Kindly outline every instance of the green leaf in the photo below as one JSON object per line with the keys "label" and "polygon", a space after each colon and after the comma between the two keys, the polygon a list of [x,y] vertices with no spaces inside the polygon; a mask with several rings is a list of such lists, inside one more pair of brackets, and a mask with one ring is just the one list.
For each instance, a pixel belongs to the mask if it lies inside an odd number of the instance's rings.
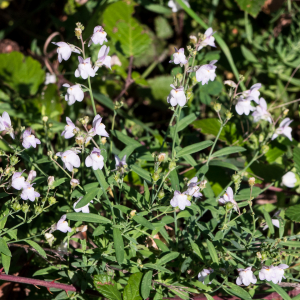
{"label": "green leaf", "polygon": [[234,170],[235,171],[239,171],[239,170],[236,166],[231,163],[221,161],[217,160],[213,160],[209,162],[210,167],[211,166],[215,166],[222,167]]}
{"label": "green leaf", "polygon": [[109,299],[110,300],[122,300],[122,297],[120,292],[117,288],[117,285],[115,281],[109,276],[104,274],[99,274],[101,275],[95,275],[94,278],[94,285],[98,292],[102,294],[104,297]]}
{"label": "green leaf", "polygon": [[143,299],[147,299],[150,295],[150,292],[152,288],[152,279],[153,271],[151,270],[147,272],[143,277],[141,285],[141,294],[143,298]]}
{"label": "green leaf", "polygon": [[296,171],[297,169],[298,174],[300,174],[300,148],[296,147],[295,147],[293,151],[293,157],[295,165]]}
{"label": "green leaf", "polygon": [[7,256],[11,257],[11,253],[8,247],[6,242],[5,241],[1,236],[0,238],[0,252],[6,255]]}
{"label": "green leaf", "polygon": [[279,245],[282,246],[292,247],[299,248],[300,246],[300,241],[288,241],[284,242],[280,242]]}
{"label": "green leaf", "polygon": [[268,212],[264,210],[263,211],[264,217],[269,228],[271,234],[274,234],[275,230],[274,232],[274,227],[270,216]]}
{"label": "green leaf", "polygon": [[177,216],[177,219],[182,218],[186,218],[191,216],[192,215],[188,212],[190,211],[184,210],[180,212],[179,212]]}
{"label": "green leaf", "polygon": [[288,208],[285,212],[285,216],[289,219],[296,222],[300,222],[300,204],[296,205],[293,205],[289,207]]}
{"label": "green leaf", "polygon": [[0,54],[0,80],[4,83],[11,87],[15,91],[23,96],[28,96],[36,94],[40,86],[44,81],[45,76],[45,72],[42,68],[41,64],[36,60],[29,56],[25,57],[22,53],[18,52],[13,52],[6,54]]}
{"label": "green leaf", "polygon": [[227,285],[229,288],[230,289],[223,287],[224,290],[230,294],[232,294],[244,300],[251,300],[252,298],[246,290],[240,287],[233,283],[229,282],[227,282]]}
{"label": "green leaf", "polygon": [[186,128],[186,127],[197,119],[197,117],[195,113],[193,113],[181,119],[178,123],[177,128],[177,132],[179,132]]}
{"label": "green leaf", "polygon": [[190,243],[192,247],[194,253],[198,255],[202,261],[203,259],[204,261],[204,259],[203,255],[202,255],[200,250],[197,244],[194,242],[190,240]]}
{"label": "green leaf", "polygon": [[44,250],[40,245],[35,242],[31,240],[25,240],[25,242],[26,242],[38,252],[39,254],[45,258],[47,258],[46,252]]}
{"label": "green leaf", "polygon": [[180,190],[180,185],[178,176],[177,171],[176,169],[175,169],[170,172],[169,177],[171,182],[171,186],[174,191],[176,190]]}
{"label": "green leaf", "polygon": [[94,236],[98,236],[103,234],[105,230],[105,227],[101,225],[100,225],[94,230],[93,235]]}
{"label": "green leaf", "polygon": [[204,141],[199,143],[193,144],[182,149],[177,153],[177,157],[180,157],[185,155],[190,154],[201,151],[202,150],[212,145],[213,143],[214,142],[207,140],[209,141]]}
{"label": "green leaf", "polygon": [[61,178],[59,179],[54,181],[53,183],[53,187],[55,187],[59,186],[65,182],[68,178]]}
{"label": "green leaf", "polygon": [[172,13],[171,9],[161,5],[157,4],[147,4],[149,5],[145,5],[145,8],[156,13],[165,14],[170,15]]}
{"label": "green leaf", "polygon": [[173,31],[171,26],[170,25],[169,21],[165,18],[161,16],[159,16],[154,19],[154,22],[156,34],[158,38],[167,39],[173,36]]}
{"label": "green leaf", "polygon": [[265,2],[265,0],[235,0],[240,8],[242,10],[248,13],[253,17],[256,18],[261,9]]}
{"label": "green leaf", "polygon": [[2,253],[1,252],[2,264],[6,274],[8,275],[11,261],[11,257],[6,255]]}
{"label": "green leaf", "polygon": [[125,252],[124,249],[124,244],[121,232],[118,228],[113,228],[113,235],[114,245],[116,253],[116,256],[118,264],[120,265],[123,263],[124,259]]}
{"label": "green leaf", "polygon": [[155,227],[146,219],[142,216],[138,215],[135,215],[133,218],[136,222],[152,230],[155,230]]}
{"label": "green leaf", "polygon": [[150,200],[150,194],[148,186],[145,180],[144,183],[144,195],[145,199],[149,204]]}
{"label": "green leaf", "polygon": [[82,199],[77,203],[75,208],[77,209],[81,208],[85,206],[89,203],[95,198],[98,193],[99,190],[97,189],[95,189],[90,191],[85,195],[84,195]]}
{"label": "green leaf", "polygon": [[213,244],[208,240],[205,242],[207,242],[207,246],[208,250],[213,262],[217,264],[219,264],[219,261],[217,253]]}
{"label": "green leaf", "polygon": [[160,271],[164,273],[173,274],[173,272],[172,271],[165,268],[157,264],[147,263],[145,264],[144,265],[145,268],[149,268],[152,269],[156,271]]}
{"label": "green leaf", "polygon": [[149,172],[136,165],[131,165],[131,170],[137,174],[148,182],[150,182],[151,184],[152,180]]}
{"label": "green leaf", "polygon": [[111,134],[115,137],[120,141],[128,146],[134,146],[138,147],[142,146],[139,142],[132,138],[131,138],[119,131],[113,130],[111,130]]}
{"label": "green leaf", "polygon": [[67,213],[67,219],[75,221],[83,221],[91,223],[99,223],[110,224],[111,222],[110,220],[102,216],[96,214],[90,213]]}
{"label": "green leaf", "polygon": [[207,300],[214,300],[214,298],[208,294],[206,293],[204,293],[205,296]]}
{"label": "green leaf", "polygon": [[291,300],[290,296],[286,293],[284,289],[277,284],[275,284],[271,281],[267,283],[284,299],[282,300]]}
{"label": "green leaf", "polygon": [[243,45],[241,45],[241,50],[243,55],[246,60],[250,62],[257,63],[259,62],[257,58],[256,58],[252,52]]}
{"label": "green leaf", "polygon": [[235,153],[237,153],[241,152],[246,151],[246,149],[242,147],[236,146],[230,146],[232,147],[227,147],[217,151],[212,154],[212,157],[217,157],[221,156],[228,155]]}
{"label": "green leaf", "polygon": [[[106,192],[106,191],[109,186],[106,181],[102,170],[98,169],[97,170],[93,170],[94,173],[100,185],[105,191],[102,192]],[[93,184],[95,184],[94,182]],[[91,184],[92,186],[92,183]]]}
{"label": "green leaf", "polygon": [[45,268],[41,269],[35,272],[32,276],[35,277],[33,276],[47,275],[49,274],[57,271],[64,268],[69,268],[65,265],[60,264],[56,266],[52,266]]}
{"label": "green leaf", "polygon": [[135,273],[130,276],[128,282],[129,283],[125,286],[123,296],[123,300],[142,300],[142,298],[140,294],[140,286],[142,279],[143,275],[140,271],[139,273]]}
{"label": "green leaf", "polygon": [[177,252],[173,252],[166,254],[161,258],[157,261],[157,264],[162,265],[167,263],[172,260],[176,259],[179,255],[179,253]]}

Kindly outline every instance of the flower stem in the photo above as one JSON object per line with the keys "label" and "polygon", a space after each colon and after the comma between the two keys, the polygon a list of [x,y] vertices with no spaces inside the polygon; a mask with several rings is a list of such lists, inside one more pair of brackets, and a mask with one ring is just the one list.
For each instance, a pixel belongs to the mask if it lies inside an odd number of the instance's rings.
{"label": "flower stem", "polygon": [[95,103],[91,87],[90,76],[88,76],[88,78],[89,92],[93,108],[94,115],[96,116],[97,114],[96,110]]}
{"label": "flower stem", "polygon": [[178,124],[180,119],[180,116],[182,108],[180,105],[179,110],[179,111],[177,115],[175,128],[174,133],[172,147],[172,161],[175,157],[175,152],[174,150],[176,141],[177,133]]}

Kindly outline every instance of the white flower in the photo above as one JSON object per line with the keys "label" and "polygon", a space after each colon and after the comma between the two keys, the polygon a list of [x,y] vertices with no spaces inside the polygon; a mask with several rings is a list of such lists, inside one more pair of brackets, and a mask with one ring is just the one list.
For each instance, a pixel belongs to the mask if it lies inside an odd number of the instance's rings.
{"label": "white flower", "polygon": [[242,93],[242,94],[244,97],[248,97],[251,96],[254,101],[258,104],[259,104],[259,98],[260,92],[257,90],[261,88],[261,83],[257,83],[255,84],[248,90]]}
{"label": "white flower", "polygon": [[71,86],[68,84],[67,83],[63,84],[64,87],[68,87],[67,92],[67,93],[65,96],[65,100],[68,101],[68,105],[71,105],[75,103],[76,101],[81,102],[84,98],[84,93],[81,88],[78,84]]}
{"label": "white flower", "polygon": [[68,60],[70,57],[72,52],[80,54],[80,51],[78,50],[73,46],[73,47],[70,45],[64,42],[56,42],[58,43],[53,42],[51,43],[59,47],[57,49],[59,64],[60,62],[61,64],[62,60]]}
{"label": "white flower", "polygon": [[93,68],[92,67],[91,63],[90,58],[83,59],[80,55],[78,58],[79,62],[78,68],[75,71],[75,77],[80,77],[80,75],[83,79],[87,79],[89,75],[90,76],[93,77],[95,76],[95,72]]}
{"label": "white flower", "polygon": [[118,65],[118,66],[122,66],[122,64],[120,60],[117,55],[113,54],[115,55],[112,55],[111,60],[111,66]]}
{"label": "white flower", "polygon": [[104,43],[102,42],[107,42],[107,37],[106,39],[107,34],[104,30],[102,26],[97,26],[94,28],[93,35],[92,34],[91,38],[88,45],[89,47],[92,43],[101,45]]}
{"label": "white flower", "polygon": [[213,36],[214,33],[212,28],[208,28],[205,32],[204,34],[204,38],[199,44],[199,46],[197,50],[199,51],[200,50],[204,47],[210,45],[208,46],[216,47],[215,44],[215,38]]}
{"label": "white flower", "polygon": [[35,170],[31,170],[29,173],[27,180],[27,182],[29,182],[33,181],[36,177],[37,174]]}
{"label": "white flower", "polygon": [[295,174],[293,172],[289,172],[285,174],[282,178],[282,184],[290,188],[293,188],[295,185],[297,181]]}
{"label": "white flower", "polygon": [[64,164],[64,168],[66,168],[71,172],[73,171],[73,167],[78,168],[80,165],[80,159],[76,152],[72,150],[67,150],[64,152],[59,152],[55,154],[58,156],[60,156]]}
{"label": "white flower", "polygon": [[74,133],[74,129],[75,129],[79,130],[71,120],[69,117],[66,117],[66,119],[67,125],[66,125],[64,130],[61,135],[62,137],[63,135],[65,139],[67,139],[71,138],[75,135]]}
{"label": "white flower", "polygon": [[97,72],[97,71],[101,66],[105,65],[106,67],[111,69],[111,58],[112,57],[108,56],[108,51],[109,53],[110,48],[104,45],[100,48],[98,55],[98,58],[96,62],[95,63],[94,71]]}
{"label": "white flower", "polygon": [[228,187],[225,194],[219,199],[219,203],[224,204],[229,203],[227,202],[231,202],[234,206],[235,211],[239,210],[237,202],[234,200],[234,196],[233,191],[231,187]]}
{"label": "white flower", "polygon": [[174,46],[175,50],[175,53],[173,55],[173,60],[168,61],[171,63],[173,62],[175,64],[185,65],[188,62],[184,53],[184,48],[180,48],[179,50],[175,47]]}
{"label": "white flower", "polygon": [[254,111],[255,109],[256,108],[251,105],[251,101],[254,99],[250,96],[246,98],[240,97],[238,99],[235,108],[237,113],[240,115],[245,114],[245,115],[249,115],[250,111]]}
{"label": "white flower", "polygon": [[269,121],[267,122],[272,123],[272,120],[271,115],[267,110],[267,104],[264,98],[260,98],[258,102],[259,104],[260,105],[256,106],[255,110],[252,114],[252,115],[254,118],[254,122],[257,122],[261,120],[261,119],[264,120]]}
{"label": "white flower", "polygon": [[13,127],[11,125],[11,121],[9,116],[7,112],[4,111],[2,115],[2,117],[0,117],[0,131],[1,131],[5,130],[13,139],[15,138],[14,133]]}
{"label": "white flower", "polygon": [[72,188],[74,188],[81,183],[80,182],[78,179],[74,179],[74,178],[70,180],[70,184]]}
{"label": "white flower", "polygon": [[34,190],[33,185],[34,184],[30,184],[27,182],[25,182],[26,186],[22,188],[21,198],[24,200],[29,200],[33,202],[33,200],[34,202],[36,197],[40,197],[40,194]]}
{"label": "white flower", "polygon": [[[280,224],[278,219],[272,219],[271,221],[274,226],[278,228],[280,227]],[[263,230],[265,230],[270,226],[267,225],[266,224],[263,228]]]}
{"label": "white flower", "polygon": [[286,137],[292,141],[292,134],[291,136],[292,128],[288,126],[294,121],[289,119],[291,118],[286,118],[280,123],[279,128],[276,129],[274,135],[273,133],[272,140],[273,140],[279,136],[277,135],[282,135]]}
{"label": "white flower", "polygon": [[49,187],[52,186],[55,180],[54,176],[49,176],[47,180],[48,185]]}
{"label": "white flower", "polygon": [[170,93],[167,99],[167,102],[171,104],[172,106],[176,106],[177,104],[182,107],[186,104],[187,101],[185,93],[183,87],[175,88],[175,86],[173,84],[169,85],[173,88]]}
{"label": "white flower", "polygon": [[51,248],[54,241],[55,238],[54,237],[52,233],[45,233],[45,238],[49,244],[50,246]]}
{"label": "white flower", "polygon": [[237,85],[234,81],[230,80],[226,80],[223,82],[226,86],[227,85],[233,88],[236,88]]}
{"label": "white flower", "polygon": [[128,156],[124,155],[121,161],[120,159],[116,154],[115,157],[116,169],[120,169],[124,167],[125,166],[127,166],[126,159],[126,158]]}
{"label": "white flower", "polygon": [[37,143],[38,144],[41,144],[41,141],[38,139],[32,134],[31,133],[31,129],[26,129],[28,130],[25,130],[22,136],[23,137],[23,141],[22,144],[25,149],[32,147],[36,148]]}
{"label": "white flower", "polygon": [[284,269],[290,268],[289,267],[289,266],[285,264],[281,264],[279,265],[274,267],[274,277],[277,282],[272,281],[275,283],[281,283],[283,277],[285,280],[284,273]]}
{"label": "white flower", "polygon": [[102,119],[100,115],[98,113],[94,118],[93,122],[93,126],[94,132],[98,135],[102,136],[109,137],[109,134],[106,132],[105,127],[105,126],[102,122],[101,124],[102,120]]}
{"label": "white flower", "polygon": [[201,182],[198,182],[198,178],[196,177],[194,177],[187,183],[188,187],[187,191],[185,192],[187,195],[194,196],[196,198],[198,198],[202,196],[202,193],[199,192],[200,187],[197,185]]}
{"label": "white flower", "polygon": [[[168,2],[168,6],[173,10],[171,11],[175,13],[182,9],[182,7],[175,1],[177,0],[171,0]],[[189,8],[190,6],[188,2],[188,0],[183,0],[183,4],[184,2]]]}
{"label": "white flower", "polygon": [[21,189],[26,187],[27,186],[25,180],[25,179],[22,175],[22,174],[24,171],[20,172],[15,172],[12,177],[11,182],[11,186],[17,190],[21,190]]}
{"label": "white flower", "polygon": [[101,150],[97,148],[94,147],[94,148],[90,155],[86,157],[85,164],[87,167],[91,167],[95,170],[100,169],[100,170],[103,168],[104,164],[104,158],[101,154]]}
{"label": "white flower", "polygon": [[239,285],[244,284],[246,286],[250,285],[250,283],[256,284],[255,283],[257,282],[257,278],[254,275],[251,269],[251,267],[249,267],[245,269],[237,269],[239,273],[239,275],[237,279],[236,280],[236,284]]}
{"label": "white flower", "polygon": [[[198,281],[202,282],[204,285],[205,278],[210,274],[214,272],[214,270],[212,269],[203,269],[198,275]],[[211,282],[208,283],[211,284]]]}
{"label": "white flower", "polygon": [[75,212],[79,212],[81,211],[83,213],[89,213],[90,211],[89,212],[89,207],[90,203],[93,203],[93,201],[90,201],[89,203],[82,207],[77,209],[75,208],[77,204],[83,197],[81,197],[74,203],[73,207],[75,211]]}
{"label": "white flower", "polygon": [[217,67],[214,65],[217,61],[218,60],[214,60],[209,63],[210,64],[202,65],[196,72],[196,79],[197,81],[202,83],[202,85],[207,84],[209,80],[214,81],[216,77],[215,71]]}
{"label": "white flower", "polygon": [[177,207],[177,206],[182,210],[184,210],[186,206],[190,206],[191,204],[191,202],[187,199],[187,195],[183,193],[178,192],[180,191],[175,191],[174,194],[173,198],[171,199],[170,203],[172,207]]}
{"label": "white flower", "polygon": [[52,74],[48,72],[47,71],[45,80],[44,84],[47,85],[52,83],[56,83],[56,75],[54,74]]}
{"label": "white flower", "polygon": [[277,277],[275,271],[275,267],[271,265],[272,266],[263,266],[261,270],[259,272],[259,276],[260,280],[264,280],[271,281],[276,284],[278,281],[276,277]]}
{"label": "white flower", "polygon": [[56,230],[58,230],[64,233],[69,232],[70,232],[73,230],[68,226],[68,222],[64,220],[66,220],[66,215],[63,215],[57,223],[56,226]]}

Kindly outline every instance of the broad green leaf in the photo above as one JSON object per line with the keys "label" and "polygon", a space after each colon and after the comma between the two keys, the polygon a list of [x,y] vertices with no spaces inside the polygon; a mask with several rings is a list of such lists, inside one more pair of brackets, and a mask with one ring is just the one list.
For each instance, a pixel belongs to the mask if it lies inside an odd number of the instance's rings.
{"label": "broad green leaf", "polygon": [[105,230],[105,227],[101,225],[100,225],[94,230],[93,235],[94,236],[98,236],[103,234]]}
{"label": "broad green leaf", "polygon": [[123,300],[142,300],[142,298],[140,294],[140,285],[142,280],[143,274],[144,273],[138,272],[140,273],[135,273],[130,276],[128,282],[129,283],[125,286],[123,296]]}
{"label": "broad green leaf", "polygon": [[160,271],[164,273],[173,274],[173,272],[172,271],[165,268],[157,264],[149,263],[144,264],[144,267],[147,268],[154,269],[152,270]]}
{"label": "broad green leaf", "polygon": [[289,219],[296,222],[300,222],[300,204],[296,205],[293,205],[287,208],[287,210],[285,212],[285,216]]}
{"label": "broad green leaf", "polygon": [[95,275],[94,278],[94,285],[98,292],[102,294],[104,297],[109,299],[110,300],[122,300],[122,297],[120,292],[117,288],[117,285],[115,281],[109,276],[104,274],[99,274],[101,275]]}
{"label": "broad green leaf", "polygon": [[222,167],[230,169],[237,171],[239,171],[239,170],[236,166],[231,163],[221,161],[217,160],[211,160],[209,163],[210,166],[215,166]]}
{"label": "broad green leaf", "polygon": [[169,177],[171,182],[171,186],[174,191],[176,190],[180,190],[180,185],[178,176],[177,171],[176,169],[175,169],[170,172]]}
{"label": "broad green leaf", "polygon": [[144,217],[139,215],[135,215],[133,218],[134,221],[135,219],[135,221],[143,226],[144,226],[152,230],[155,230],[155,227],[146,219]]}
{"label": "broad green leaf", "polygon": [[137,174],[148,182],[150,182],[151,184],[152,180],[149,172],[136,165],[131,165],[131,170]]}
{"label": "broad green leaf", "polygon": [[90,191],[85,195],[84,195],[82,199],[78,202],[75,208],[77,209],[81,208],[85,206],[89,203],[95,198],[98,193],[99,190],[97,189],[95,189]]}
{"label": "broad green leaf", "polygon": [[275,284],[271,281],[267,283],[284,299],[282,300],[292,300],[289,295],[288,295],[284,289],[277,284]]}
{"label": "broad green leaf", "polygon": [[99,223],[110,224],[111,222],[110,220],[102,216],[96,214],[90,213],[67,213],[67,219],[75,221],[83,221],[91,223]]}
{"label": "broad green leaf", "polygon": [[252,298],[246,290],[241,287],[240,287],[233,283],[229,282],[227,282],[227,286],[230,288],[227,288],[223,287],[224,290],[230,294],[232,294],[244,300],[251,300]]}
{"label": "broad green leaf", "polygon": [[46,252],[44,250],[40,245],[35,242],[31,240],[25,240],[28,244],[36,250],[39,254],[45,258],[47,258]]}
{"label": "broad green leaf", "polygon": [[190,243],[192,247],[194,253],[198,255],[202,261],[203,259],[204,261],[204,258],[200,251],[200,250],[197,244],[194,242],[190,240]]}
{"label": "broad green leaf", "polygon": [[298,174],[300,174],[300,148],[296,147],[295,147],[293,151],[293,157],[295,165],[296,171],[297,169]]}
{"label": "broad green leaf", "polygon": [[11,261],[11,257],[6,255],[2,253],[1,252],[2,264],[6,274],[8,275]]}
{"label": "broad green leaf", "polygon": [[236,146],[230,146],[232,147],[227,147],[217,151],[212,154],[212,157],[217,157],[221,156],[228,155],[235,153],[237,153],[241,152],[246,151],[246,149],[242,147]]}
{"label": "broad green leaf", "polygon": [[268,212],[264,210],[263,212],[264,216],[264,217],[269,228],[271,234],[274,234],[275,230],[274,232],[274,227],[270,216]]}
{"label": "broad green leaf", "polygon": [[179,212],[177,216],[177,219],[182,218],[186,218],[191,216],[192,215],[188,212],[190,211],[184,210],[180,212]]}
{"label": "broad green leaf", "polygon": [[143,299],[147,299],[149,297],[151,289],[152,289],[152,279],[153,271],[151,270],[144,274],[144,275],[142,279],[141,288],[141,294],[143,298]]}
{"label": "broad green leaf", "polygon": [[194,113],[191,114],[181,119],[178,123],[177,128],[177,132],[179,132],[184,129],[190,124],[196,120],[197,118],[196,114]]}
{"label": "broad green leaf", "polygon": [[54,181],[53,183],[53,187],[55,187],[59,186],[65,182],[68,178],[61,178],[59,179]]}
{"label": "broad green leaf", "polygon": [[116,256],[118,264],[120,265],[123,263],[124,259],[125,252],[124,249],[124,244],[122,236],[120,229],[116,228],[113,228],[113,233],[114,247],[116,252]]}
{"label": "broad green leaf", "polygon": [[190,154],[201,151],[202,150],[212,145],[214,143],[211,141],[204,141],[199,143],[193,144],[182,149],[177,153],[177,157],[180,157],[185,155]]}
{"label": "broad green leaf", "polygon": [[250,62],[256,63],[260,62],[258,60],[252,52],[247,48],[243,45],[241,45],[241,50],[243,55],[246,60]]}
{"label": "broad green leaf", "polygon": [[8,247],[6,242],[5,241],[1,236],[0,239],[0,252],[10,257],[11,257],[11,253]]}
{"label": "broad green leaf", "polygon": [[217,264],[219,264],[219,261],[217,253],[213,244],[208,240],[205,242],[207,242],[207,246],[208,250],[213,262]]}
{"label": "broad green leaf", "polygon": [[172,252],[167,254],[166,254],[157,261],[157,264],[161,265],[165,264],[170,261],[176,259],[179,255],[179,253],[177,252]]}
{"label": "broad green leaf", "polygon": [[248,13],[253,17],[256,18],[261,9],[265,2],[265,0],[250,0],[252,1],[246,0],[235,0],[240,8],[242,10]]}

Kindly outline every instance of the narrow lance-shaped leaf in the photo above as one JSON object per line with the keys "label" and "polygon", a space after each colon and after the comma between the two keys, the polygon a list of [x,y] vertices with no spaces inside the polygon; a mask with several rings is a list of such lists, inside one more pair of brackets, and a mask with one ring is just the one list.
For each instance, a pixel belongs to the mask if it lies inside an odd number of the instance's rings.
{"label": "narrow lance-shaped leaf", "polygon": [[212,145],[214,143],[211,141],[204,141],[199,143],[193,144],[182,149],[177,153],[177,157],[180,157],[185,155],[190,154],[201,151],[202,150]]}
{"label": "narrow lance-shaped leaf", "polygon": [[95,189],[90,191],[85,195],[84,196],[77,204],[75,208],[78,209],[83,207],[89,203],[95,198],[98,193],[99,190],[97,188]]}
{"label": "narrow lance-shaped leaf", "polygon": [[207,244],[208,250],[213,262],[217,264],[219,264],[219,261],[217,253],[213,244],[208,240],[207,239]]}
{"label": "narrow lance-shaped leaf", "polygon": [[117,228],[113,228],[113,234],[114,246],[115,248],[117,261],[120,266],[123,263],[125,254],[124,248],[124,244],[122,236],[120,230]]}
{"label": "narrow lance-shaped leaf", "polygon": [[153,272],[154,271],[150,270],[143,276],[141,287],[141,294],[143,298],[143,299],[147,299],[149,297],[152,286],[152,278]]}

